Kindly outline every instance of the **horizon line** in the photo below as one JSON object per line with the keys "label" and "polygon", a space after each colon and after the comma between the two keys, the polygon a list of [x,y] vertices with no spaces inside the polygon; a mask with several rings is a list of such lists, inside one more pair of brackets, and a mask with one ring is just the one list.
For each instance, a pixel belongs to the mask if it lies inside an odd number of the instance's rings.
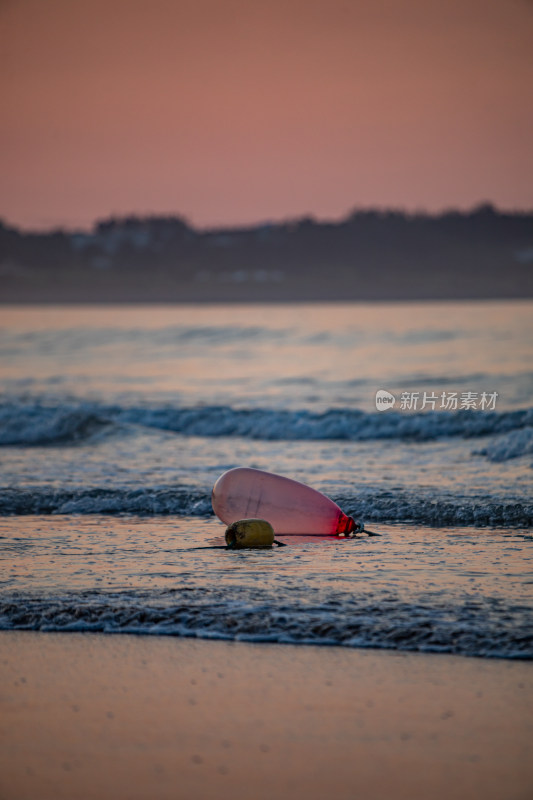
{"label": "horizon line", "polygon": [[374,213],[385,215],[399,214],[407,218],[423,217],[436,218],[452,214],[457,214],[467,216],[483,210],[491,210],[494,214],[527,216],[533,214],[533,207],[527,208],[514,207],[508,208],[500,206],[489,200],[483,200],[467,206],[444,206],[439,210],[431,211],[423,208],[409,209],[405,207],[390,205],[367,205],[355,206],[340,216],[328,216],[320,217],[311,212],[304,212],[296,216],[259,219],[255,222],[229,223],[198,225],[191,221],[185,214],[175,211],[169,212],[145,211],[111,212],[106,215],[95,217],[92,222],[85,225],[72,225],[68,223],[53,223],[46,225],[26,225],[10,221],[6,216],[0,215],[0,226],[28,235],[52,233],[77,234],[87,234],[95,231],[100,224],[113,221],[137,220],[141,222],[164,219],[181,222],[191,229],[203,233],[242,230],[251,230],[263,227],[300,224],[307,221],[317,224],[340,224],[359,214]]}

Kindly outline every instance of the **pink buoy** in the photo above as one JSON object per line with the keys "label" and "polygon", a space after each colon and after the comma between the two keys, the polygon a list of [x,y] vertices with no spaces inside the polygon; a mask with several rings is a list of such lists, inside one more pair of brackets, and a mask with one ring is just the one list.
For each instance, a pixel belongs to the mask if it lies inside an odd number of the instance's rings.
{"label": "pink buoy", "polygon": [[235,468],[226,472],[217,479],[212,492],[212,505],[215,513],[227,526],[241,519],[258,518],[266,520],[271,524],[276,535],[291,534],[324,535],[334,535],[345,536],[364,529],[353,518],[345,515],[337,504],[320,492],[297,481],[261,470],[249,468]]}

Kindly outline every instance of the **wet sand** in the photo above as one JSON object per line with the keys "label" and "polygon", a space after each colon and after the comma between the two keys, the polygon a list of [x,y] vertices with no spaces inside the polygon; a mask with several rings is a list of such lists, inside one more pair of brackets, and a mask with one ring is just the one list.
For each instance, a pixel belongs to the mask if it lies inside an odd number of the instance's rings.
{"label": "wet sand", "polygon": [[4,632],[0,634],[0,797],[4,800],[62,798],[187,798],[351,798],[478,798],[486,800],[529,798],[533,792],[533,762],[531,758],[533,669],[530,663],[352,649],[234,643],[143,636]]}

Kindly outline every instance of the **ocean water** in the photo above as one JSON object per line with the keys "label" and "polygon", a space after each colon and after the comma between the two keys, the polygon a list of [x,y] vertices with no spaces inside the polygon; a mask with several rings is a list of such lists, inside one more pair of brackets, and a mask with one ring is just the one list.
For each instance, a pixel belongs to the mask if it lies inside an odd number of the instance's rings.
{"label": "ocean water", "polygon": [[[0,629],[125,632],[402,649],[514,658],[533,657],[533,499],[533,303],[529,302],[463,303],[3,308],[0,321]],[[213,516],[209,494],[218,475],[234,466],[249,466],[285,474],[327,493],[348,513],[382,536],[351,539],[286,536],[284,549],[234,552],[211,548],[223,542],[224,525]],[[378,411],[375,394],[383,389],[395,398],[394,407]]]}

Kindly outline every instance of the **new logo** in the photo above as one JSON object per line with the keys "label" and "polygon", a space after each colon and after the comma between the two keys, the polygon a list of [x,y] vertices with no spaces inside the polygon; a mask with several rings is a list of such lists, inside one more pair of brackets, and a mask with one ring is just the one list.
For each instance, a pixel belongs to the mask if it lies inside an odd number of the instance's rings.
{"label": "new logo", "polygon": [[389,392],[385,390],[381,389],[376,392],[375,403],[377,411],[385,411],[393,408],[395,404],[396,400],[395,396]]}

